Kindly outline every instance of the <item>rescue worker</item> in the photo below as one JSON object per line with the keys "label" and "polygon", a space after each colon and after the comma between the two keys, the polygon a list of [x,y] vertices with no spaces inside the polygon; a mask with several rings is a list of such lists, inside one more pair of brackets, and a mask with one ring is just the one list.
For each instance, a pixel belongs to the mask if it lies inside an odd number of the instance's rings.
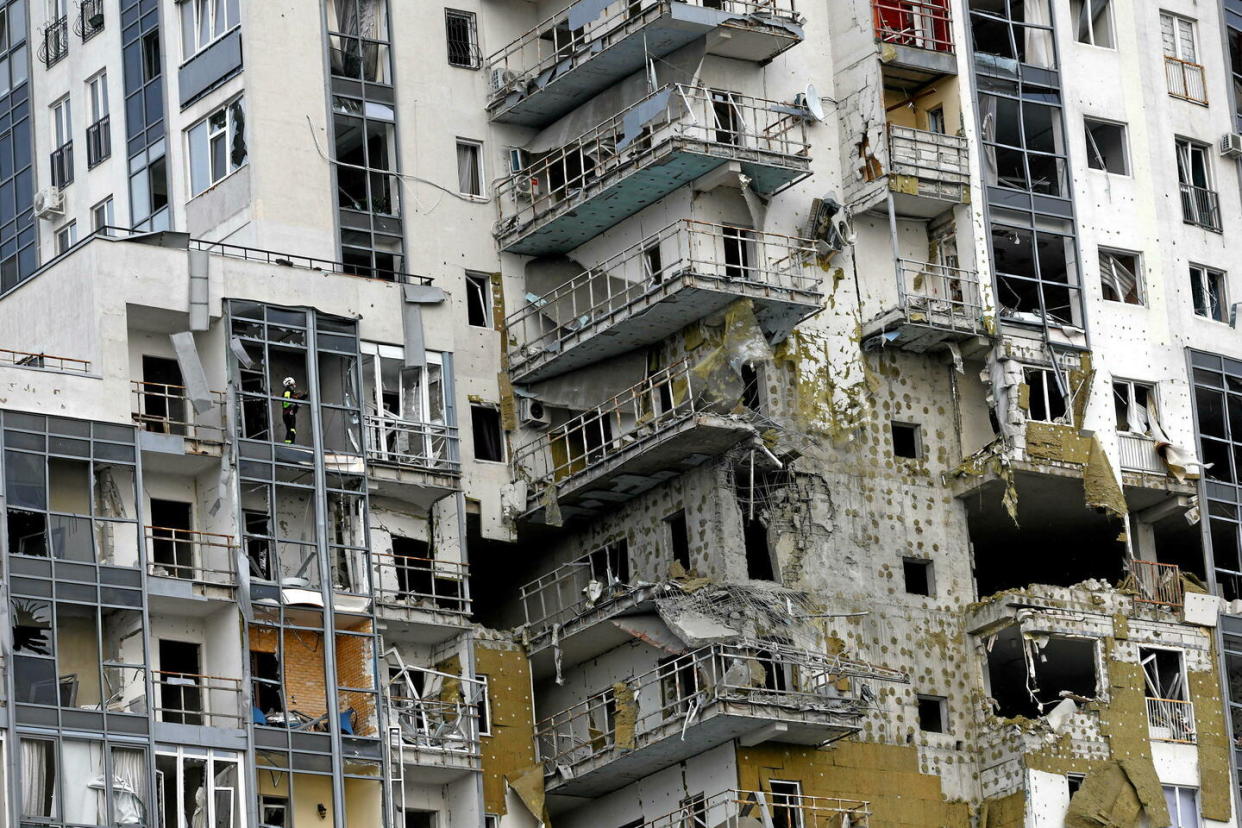
{"label": "rescue worker", "polygon": [[284,390],[282,396],[282,420],[285,431],[284,443],[289,444],[295,443],[297,435],[296,431],[297,425],[298,406],[292,400],[303,400],[307,398],[307,393],[298,391],[295,379],[287,376],[283,381]]}

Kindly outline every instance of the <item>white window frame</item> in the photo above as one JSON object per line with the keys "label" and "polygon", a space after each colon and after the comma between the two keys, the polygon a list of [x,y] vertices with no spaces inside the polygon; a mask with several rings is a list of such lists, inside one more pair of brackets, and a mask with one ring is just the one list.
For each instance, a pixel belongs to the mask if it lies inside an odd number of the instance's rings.
{"label": "white window frame", "polygon": [[[485,175],[484,154],[484,143],[481,141],[459,137],[455,141],[455,158],[457,162],[459,192],[472,199],[487,200],[487,184]],[[473,193],[461,188],[461,160],[462,149],[467,147],[473,148],[475,155],[475,166],[479,192]]]}
{"label": "white window frame", "polygon": [[65,95],[50,105],[51,115],[52,132],[55,143],[54,149],[57,149],[72,141],[73,136],[71,100],[69,95]]}
{"label": "white window frame", "polygon": [[[489,736],[493,735],[492,720],[492,712],[489,692],[490,688],[488,675],[476,674],[475,678],[479,683],[477,687],[479,705],[484,714],[480,718],[478,730],[478,736]],[[487,726],[485,730],[483,726],[485,720]]]}
{"label": "white window frame", "polygon": [[55,255],[61,255],[68,251],[77,241],[77,225],[76,220],[72,220],[55,231]]}
{"label": "white window frame", "polygon": [[[1123,296],[1117,299],[1111,299],[1103,295],[1103,287],[1100,288],[1103,301],[1138,307],[1146,306],[1147,302],[1143,277],[1143,261],[1141,252],[1125,250],[1117,248],[1099,247],[1097,251],[1097,257],[1101,271],[1101,286],[1104,280],[1105,258],[1109,257],[1110,263],[1107,267],[1114,268],[1112,261],[1119,256],[1129,256],[1135,259],[1135,268],[1132,274],[1135,279],[1135,291],[1138,301],[1134,303],[1127,302]],[[1116,266],[1123,266],[1118,262]]]}
{"label": "white window frame", "polygon": [[[182,63],[186,62],[228,34],[240,25],[240,0],[178,0],[181,30],[180,37],[182,49]],[[206,15],[209,36],[203,40],[202,23]],[[221,12],[225,18],[222,23],[217,17]]]}
{"label": "white window frame", "polygon": [[[1137,407],[1135,388],[1141,387],[1147,390],[1147,407],[1154,412],[1159,413],[1159,404],[1156,383],[1115,377],[1111,381],[1111,391],[1114,396],[1119,396],[1117,386],[1125,386],[1127,410],[1131,410]],[[1150,432],[1150,426],[1148,432],[1142,432],[1125,429],[1118,426],[1118,433],[1137,436],[1147,436]],[[1133,425],[1127,421],[1126,426]]]}
{"label": "white window frame", "polygon": [[[1194,314],[1200,318],[1219,323],[1228,324],[1230,311],[1228,283],[1226,271],[1198,264],[1192,263],[1189,266],[1189,274],[1192,282],[1199,281],[1202,295],[1209,300],[1209,304],[1205,313],[1200,312],[1200,308],[1193,302],[1194,291],[1192,283],[1192,303]],[[1210,281],[1208,274],[1214,274],[1219,277],[1220,291],[1219,311],[1224,318],[1219,318],[1213,315],[1210,303]]]}
{"label": "white window frame", "polygon": [[[489,275],[467,270],[465,276],[467,296],[467,321],[469,327],[484,329],[492,329],[493,315],[491,281]],[[469,309],[472,297],[475,293],[479,293],[479,299],[482,305],[484,320],[484,325],[477,325],[469,321]]]}
{"label": "white window frame", "polygon": [[[239,96],[216,108],[184,131],[184,142],[186,158],[186,180],[189,185],[190,197],[193,198],[210,190],[235,173],[248,165],[249,154],[238,164],[233,164],[231,141],[235,124],[233,112],[235,104],[241,103],[243,116],[245,112],[244,97]],[[196,155],[196,131],[205,126],[205,138],[200,151],[206,153],[206,171],[208,182],[202,189],[194,190],[194,170]],[[224,174],[217,178],[213,172],[211,150],[213,141],[219,139],[225,142],[224,154],[225,168]],[[219,113],[224,113],[224,123],[222,127],[213,127],[211,122]]]}
{"label": "white window frame", "polygon": [[[1086,40],[1082,39],[1083,33],[1079,27],[1080,21],[1074,20],[1075,42],[1103,49],[1116,50],[1115,8],[1111,0],[1075,0],[1070,6],[1072,16],[1076,11],[1086,24]],[[1098,42],[1095,17],[1090,13],[1091,7],[1098,3],[1102,10],[1098,15],[1107,17],[1108,31],[1105,36],[1113,45],[1104,45]]]}
{"label": "white window frame", "polygon": [[[231,816],[224,822],[219,821],[215,812],[219,792],[230,791],[235,808],[239,810],[243,824],[245,819],[245,771],[244,756],[224,751],[209,751],[205,754],[191,753],[179,748],[175,750],[157,750],[155,755],[175,759],[178,772],[175,779],[170,779],[164,774],[157,771],[156,786],[161,806],[166,797],[173,797],[177,803],[177,823],[163,828],[192,828],[181,804],[184,800],[184,793],[181,789],[185,776],[184,769],[187,759],[206,760],[203,777],[205,813],[206,824],[212,826],[227,825],[231,828],[242,828],[232,824]],[[236,766],[236,786],[216,786],[216,777],[225,763]]]}
{"label": "white window frame", "polygon": [[[109,195],[104,199],[91,207],[92,227],[92,232],[96,232],[100,230],[105,226],[115,226],[115,205],[113,196]],[[99,224],[99,212],[102,207],[104,220],[103,224]]]}
{"label": "white window frame", "polygon": [[[1059,391],[1054,369],[1050,367],[1028,365],[1023,367],[1023,380],[1032,396],[1036,393],[1036,388],[1029,380],[1030,373],[1040,372],[1045,376],[1042,385],[1044,410],[1051,415],[1050,394]],[[1063,418],[1066,425],[1073,425],[1073,414],[1072,401],[1068,395],[1063,398],[1064,402],[1065,413]],[[1056,419],[1037,419],[1031,415],[1032,407],[1028,401],[1028,405],[1025,415],[1026,422],[1039,422],[1056,423]]]}
{"label": "white window frame", "polygon": [[[1180,814],[1180,808],[1170,809],[1170,828],[1199,828],[1202,824],[1199,796],[1199,789],[1186,786],[1171,785],[1165,784],[1162,789],[1166,799],[1166,805],[1169,801],[1169,794],[1174,793],[1173,801],[1180,803],[1181,799],[1180,794],[1189,793],[1193,802],[1194,814]],[[1176,809],[1179,813],[1173,813]]]}
{"label": "white window frame", "polygon": [[[789,828],[804,828],[801,798],[803,794],[800,780],[769,779],[768,784],[770,800],[768,804],[770,813],[779,808],[786,808],[790,816]],[[786,791],[778,793],[775,789],[777,785],[792,787],[793,792]],[[792,802],[780,801],[790,796],[794,797]]]}
{"label": "white window frame", "polygon": [[[1084,137],[1088,144],[1088,168],[1100,172],[1112,175],[1129,177],[1132,173],[1132,167],[1128,144],[1128,123],[1091,116],[1083,116]],[[1123,172],[1112,172],[1106,167],[1096,167],[1093,163],[1098,152],[1102,161],[1103,156],[1095,142],[1091,133],[1090,124],[1097,124],[1116,127],[1120,129],[1121,134],[1120,149]]]}
{"label": "white window frame", "polygon": [[86,80],[88,107],[88,112],[90,119],[88,126],[97,123],[109,115],[109,103],[107,85],[107,73],[105,69]]}
{"label": "white window frame", "polygon": [[[1198,64],[1197,21],[1191,18],[1169,12],[1161,11],[1160,16],[1162,51],[1166,57],[1172,57],[1187,63]],[[1189,34],[1189,51],[1185,47],[1186,43],[1183,39],[1182,34]],[[1169,52],[1169,44],[1166,36],[1171,34],[1172,38],[1173,50]]]}

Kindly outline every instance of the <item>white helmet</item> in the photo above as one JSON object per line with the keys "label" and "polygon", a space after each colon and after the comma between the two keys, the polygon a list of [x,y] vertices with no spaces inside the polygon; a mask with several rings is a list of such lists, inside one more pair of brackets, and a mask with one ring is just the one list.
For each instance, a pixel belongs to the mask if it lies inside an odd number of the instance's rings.
{"label": "white helmet", "polygon": [[293,377],[285,377],[282,383],[284,387],[293,387],[297,384]]}

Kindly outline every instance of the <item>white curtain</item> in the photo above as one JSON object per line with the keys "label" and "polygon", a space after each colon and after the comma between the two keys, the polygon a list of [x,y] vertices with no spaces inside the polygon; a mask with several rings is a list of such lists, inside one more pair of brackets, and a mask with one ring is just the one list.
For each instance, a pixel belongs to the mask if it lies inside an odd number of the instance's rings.
{"label": "white curtain", "polygon": [[479,166],[479,149],[477,145],[460,143],[457,147],[457,158],[459,182],[459,192],[472,195],[482,195],[482,190]]}
{"label": "white curtain", "polygon": [[107,825],[103,784],[103,743],[67,740],[62,743],[62,772],[65,788],[63,802],[63,818],[69,823]]}
{"label": "white curtain", "polygon": [[112,748],[112,793],[114,817],[112,825],[145,825],[146,819],[147,780],[145,754],[142,750],[123,748]]}
{"label": "white curtain", "polygon": [[1025,30],[1025,63],[1035,66],[1049,68],[1053,67],[1054,53],[1050,29],[1033,28],[1032,26],[1049,26],[1051,21],[1047,0],[1027,0],[1024,4],[1025,23],[1029,24]]}
{"label": "white curtain", "polygon": [[[988,143],[996,140],[997,97],[984,94],[978,97],[978,102],[981,121],[980,128],[983,140]],[[985,182],[989,185],[996,186],[998,179],[997,160],[995,147],[985,143],[984,148],[984,170]]]}
{"label": "white curtain", "polygon": [[[51,802],[55,784],[55,775],[51,752],[54,748],[54,743],[40,740],[22,739],[21,744],[21,816],[26,817],[50,817],[55,816]],[[49,764],[53,767],[52,779],[48,777]]]}

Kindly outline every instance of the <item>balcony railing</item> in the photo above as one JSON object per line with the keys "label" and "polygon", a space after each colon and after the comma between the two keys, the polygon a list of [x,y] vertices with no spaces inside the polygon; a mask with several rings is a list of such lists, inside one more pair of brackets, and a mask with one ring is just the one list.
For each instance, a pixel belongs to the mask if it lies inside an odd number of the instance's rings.
{"label": "balcony railing", "polygon": [[872,0],[874,22],[876,37],[882,42],[921,49],[950,53],[954,51],[950,13],[945,0]]}
{"label": "balcony railing", "polygon": [[[568,5],[490,56],[486,62],[492,81],[492,107],[514,90],[530,92],[545,86],[560,75],[582,65],[611,46],[646,26],[669,10],[667,0],[613,0],[605,5],[595,19],[577,28],[569,28],[574,4]],[[722,9],[741,19],[753,15],[796,24],[802,19],[795,9],[795,0],[727,0],[723,3],[706,0],[682,0],[686,5]]]}
{"label": "balcony railing", "polygon": [[[485,687],[480,681],[409,666],[396,675],[389,686],[388,715],[390,742],[394,760],[416,764],[442,764],[477,763],[481,749],[479,737],[479,711]],[[413,681],[417,673],[422,687]]]}
{"label": "balcony railing", "polygon": [[1205,81],[1205,71],[1202,65],[1166,55],[1164,59],[1168,92],[1170,96],[1204,105],[1208,103]]}
{"label": "balcony railing", "polygon": [[814,297],[816,306],[821,292],[819,270],[808,271],[805,265],[815,259],[814,241],[776,234],[752,231],[687,219],[677,221],[542,296],[530,298],[527,304],[509,316],[505,327],[510,336],[510,370],[520,375],[524,364],[550,354],[560,354],[593,331],[604,332],[628,309],[633,308],[683,274],[716,281],[715,287],[723,291],[753,287],[767,295],[795,293]]}
{"label": "balcony railing", "polygon": [[899,301],[905,317],[909,322],[947,330],[975,333],[981,330],[983,309],[977,272],[938,264],[899,259],[897,263]]}
{"label": "balcony railing", "polygon": [[38,56],[45,66],[50,67],[68,55],[69,46],[68,16],[63,16],[47,24],[43,32],[42,43],[38,51]]}
{"label": "balcony railing", "polygon": [[242,680],[233,678],[171,671],[154,671],[156,698],[154,706],[159,722],[236,729],[244,727],[245,718],[242,714],[241,699]]}
{"label": "balcony railing", "polygon": [[1146,701],[1150,735],[1153,740],[1161,741],[1192,744],[1196,742],[1196,737],[1193,702],[1147,697]]}
{"label": "balcony railing", "polygon": [[[629,752],[678,734],[716,714],[712,707],[718,703],[753,705],[760,709],[759,716],[781,717],[776,708],[784,708],[803,722],[815,722],[817,715],[827,728],[855,730],[870,707],[858,681],[842,681],[857,678],[904,682],[909,679],[899,672],[839,657],[799,650],[781,645],[753,645],[715,644],[667,660],[657,668],[622,681],[631,699],[621,699],[615,686],[541,721],[535,726],[539,755],[546,774],[556,774],[560,766],[574,771],[581,765],[616,751]],[[619,709],[623,705],[631,707],[633,730],[618,734]]]}
{"label": "balcony railing", "polygon": [[88,374],[92,364],[86,360],[41,353],[25,352],[0,348],[0,364],[9,364],[24,367]]}
{"label": "balcony railing", "polygon": [[699,413],[713,411],[713,399],[703,380],[694,376],[689,362],[683,361],[660,371],[598,406],[587,411],[514,451],[514,465],[536,490],[548,485],[561,485],[612,460],[634,453],[643,445]]}
{"label": "balcony railing", "polygon": [[[526,625],[532,635],[537,635],[557,625],[563,626],[589,608],[598,607],[634,591],[625,581],[624,574],[607,571],[608,563],[595,554],[588,554],[558,567],[550,572],[519,587]],[[592,583],[599,584],[598,594],[591,598]]]}
{"label": "balcony railing", "polygon": [[236,558],[238,547],[234,537],[230,535],[159,526],[145,526],[145,534],[150,561],[148,566],[150,575],[192,581],[199,583],[222,586],[236,585]]}
{"label": "balcony railing", "polygon": [[88,168],[92,168],[110,157],[111,151],[110,122],[110,116],[106,115],[87,127],[86,134]]}
{"label": "balcony railing", "polygon": [[965,137],[916,129],[889,123],[887,127],[889,156],[888,163],[890,176],[905,176],[917,179],[918,185],[917,195],[951,201],[961,201],[969,180],[968,144]]}
{"label": "balcony railing", "polygon": [[1119,465],[1122,471],[1138,472],[1163,475],[1167,474],[1167,468],[1156,449],[1156,441],[1144,435],[1120,433],[1118,437],[1119,453]]}
{"label": "balcony railing", "polygon": [[217,391],[209,391],[209,404],[202,413],[186,395],[186,387],[178,385],[131,380],[134,422],[149,431],[185,437],[193,440],[219,442],[223,437],[225,402],[225,393]]}
{"label": "balcony railing", "polygon": [[1180,570],[1178,565],[1132,559],[1127,566],[1138,593],[1134,600],[1139,603],[1180,609],[1184,600],[1184,590]]}
{"label": "balcony railing", "polygon": [[372,552],[371,556],[374,572],[376,599],[384,606],[406,609],[419,609],[463,615],[469,615],[471,608],[466,589],[468,565],[464,563]]}
{"label": "balcony railing", "polygon": [[748,828],[752,826],[779,826],[783,828],[867,828],[871,814],[870,802],[837,798],[731,789],[702,799],[689,801],[675,811],[644,823],[643,828]]}
{"label": "balcony railing", "polygon": [[1218,193],[1210,189],[1183,183],[1180,187],[1183,216],[1184,223],[1198,226],[1211,231],[1222,232],[1222,227]]}
{"label": "balcony railing", "polygon": [[84,42],[103,30],[105,24],[104,5],[104,0],[81,0],[78,15],[74,25],[74,29]]}
{"label": "balcony railing", "polygon": [[403,420],[397,418],[366,415],[365,420],[367,461],[454,475],[460,474],[457,427]]}
{"label": "balcony railing", "polygon": [[[674,149],[719,158],[805,171],[809,168],[810,146],[807,140],[805,120],[787,104],[729,92],[677,84],[664,87],[568,143],[546,153],[496,186],[501,219],[496,232],[503,242],[538,222],[572,210]],[[668,186],[675,187],[682,183],[671,171]]]}
{"label": "balcony railing", "polygon": [[50,176],[51,182],[57,189],[63,189],[74,181],[74,168],[73,141],[69,140],[52,152],[50,158]]}

